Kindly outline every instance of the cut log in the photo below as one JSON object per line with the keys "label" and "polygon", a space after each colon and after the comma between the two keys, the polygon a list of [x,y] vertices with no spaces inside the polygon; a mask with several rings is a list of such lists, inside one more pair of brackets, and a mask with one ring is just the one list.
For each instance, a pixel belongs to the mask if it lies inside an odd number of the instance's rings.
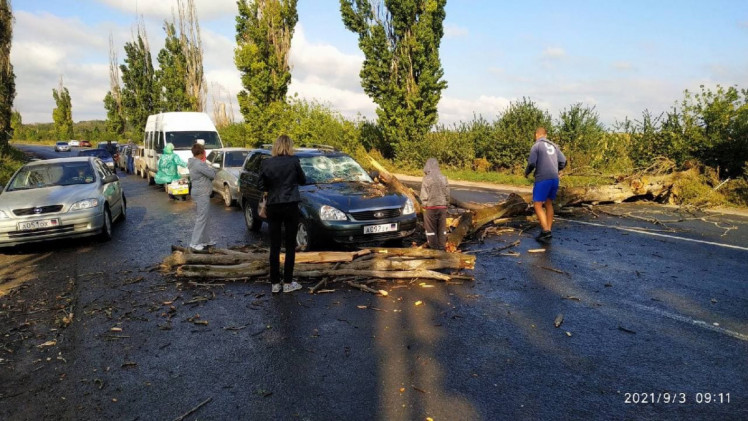
{"label": "cut log", "polygon": [[[321,263],[344,262],[351,262],[354,258],[371,253],[369,249],[362,250],[353,252],[335,252],[331,251],[309,252],[300,252],[295,254],[295,263]],[[285,252],[280,257],[281,265],[285,260]],[[266,254],[265,256],[266,260],[268,258]]]}
{"label": "cut log", "polygon": [[390,187],[394,190],[408,197],[413,203],[416,213],[419,214],[422,212],[421,206],[416,194],[411,188],[406,186],[374,159],[369,156],[368,158],[371,164],[379,173],[379,178],[382,183]]}
{"label": "cut log", "polygon": [[211,254],[193,253],[176,251],[163,260],[163,265],[168,271],[177,266],[190,264],[205,265],[233,265],[251,261],[264,260],[268,259],[267,254],[250,254],[246,253],[225,255],[226,254]]}
{"label": "cut log", "polygon": [[327,276],[349,276],[370,277],[388,279],[433,279],[445,281],[450,280],[450,276],[438,272],[427,270],[403,271],[387,271],[365,270],[360,270],[338,269],[339,270],[321,271],[295,271],[294,274],[300,277],[315,278]]}
{"label": "cut log", "polygon": [[268,261],[256,261],[233,265],[183,265],[177,271],[177,276],[212,278],[216,279],[223,278],[231,279],[236,278],[246,278],[256,276],[262,276],[268,273],[269,266]]}

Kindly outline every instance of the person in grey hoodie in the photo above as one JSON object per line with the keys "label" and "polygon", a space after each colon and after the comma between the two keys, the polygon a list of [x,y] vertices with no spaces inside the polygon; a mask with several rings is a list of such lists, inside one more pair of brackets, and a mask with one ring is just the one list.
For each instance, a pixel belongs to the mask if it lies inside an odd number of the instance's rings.
{"label": "person in grey hoodie", "polygon": [[206,230],[210,207],[210,197],[212,190],[212,182],[216,174],[215,169],[210,166],[205,162],[206,158],[204,145],[196,142],[192,147],[192,151],[193,157],[188,160],[187,166],[189,170],[192,187],[191,190],[191,196],[196,205],[196,220],[195,225],[191,239],[190,248],[194,251],[201,251],[210,246],[215,245],[215,242],[209,240]]}
{"label": "person in grey hoodie", "polygon": [[429,158],[424,167],[424,177],[422,181],[420,198],[423,205],[424,213],[424,228],[426,232],[427,242],[430,248],[440,250],[444,250],[446,246],[446,236],[447,232],[446,223],[447,209],[449,202],[450,196],[447,177],[440,172],[438,161],[434,158]]}

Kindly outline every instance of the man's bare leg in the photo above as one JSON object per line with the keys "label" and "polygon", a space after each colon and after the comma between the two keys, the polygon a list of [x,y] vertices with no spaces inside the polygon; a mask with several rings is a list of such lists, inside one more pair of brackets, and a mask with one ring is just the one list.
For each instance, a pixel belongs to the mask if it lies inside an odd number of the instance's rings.
{"label": "man's bare leg", "polygon": [[539,222],[543,231],[549,231],[550,229],[548,225],[546,212],[543,208],[543,202],[534,202],[534,209],[537,216]]}
{"label": "man's bare leg", "polygon": [[545,207],[547,231],[551,231],[552,226],[554,217],[553,201],[551,199],[547,199],[545,202]]}

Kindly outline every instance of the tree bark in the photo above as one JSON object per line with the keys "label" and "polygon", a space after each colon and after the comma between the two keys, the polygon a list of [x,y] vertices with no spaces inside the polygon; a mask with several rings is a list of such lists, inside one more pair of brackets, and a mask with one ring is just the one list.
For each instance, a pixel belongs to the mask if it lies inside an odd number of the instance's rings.
{"label": "tree bark", "polygon": [[379,178],[382,183],[392,188],[396,191],[402,193],[412,201],[416,212],[418,214],[422,213],[420,202],[417,198],[415,193],[411,188],[404,185],[392,174],[388,171],[380,164],[376,160],[369,156],[368,158],[371,164],[379,173]]}

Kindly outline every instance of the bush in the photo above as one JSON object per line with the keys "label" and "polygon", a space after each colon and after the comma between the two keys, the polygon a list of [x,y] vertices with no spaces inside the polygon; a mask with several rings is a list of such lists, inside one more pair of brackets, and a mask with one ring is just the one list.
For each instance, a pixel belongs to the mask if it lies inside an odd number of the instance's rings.
{"label": "bush", "polygon": [[474,159],[472,167],[474,171],[483,173],[487,172],[490,168],[491,164],[484,158],[476,158],[478,159]]}
{"label": "bush", "polygon": [[16,170],[22,166],[27,159],[24,153],[12,147],[9,147],[4,150],[0,148],[0,185],[5,185]]}

